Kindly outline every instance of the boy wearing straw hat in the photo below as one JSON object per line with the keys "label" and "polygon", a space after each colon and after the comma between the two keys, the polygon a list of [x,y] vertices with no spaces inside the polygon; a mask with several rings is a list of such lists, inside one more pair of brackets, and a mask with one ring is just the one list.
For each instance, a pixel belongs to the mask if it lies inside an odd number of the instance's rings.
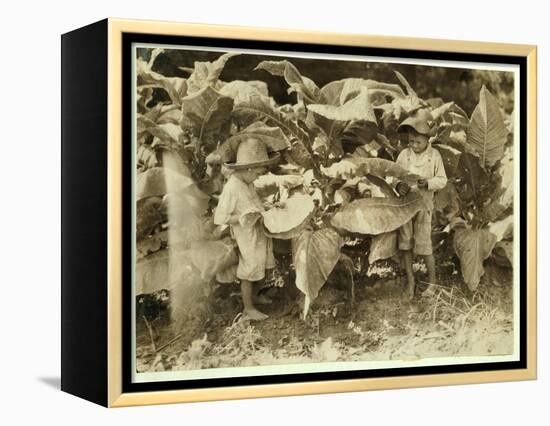
{"label": "boy wearing straw hat", "polygon": [[231,234],[237,244],[239,261],[237,269],[237,277],[241,283],[241,292],[244,308],[243,313],[252,320],[262,320],[268,317],[256,308],[255,304],[270,303],[269,299],[258,294],[258,286],[253,286],[254,283],[264,279],[266,270],[274,267],[275,263],[271,238],[266,236],[260,219],[264,207],[252,183],[261,175],[266,173],[268,166],[276,163],[279,159],[280,154],[269,157],[265,143],[255,138],[248,138],[240,143],[237,149],[236,163],[226,163],[225,167],[233,171],[222,191],[214,217],[214,223],[218,225],[229,225],[231,229]]}
{"label": "boy wearing straw hat", "polygon": [[410,221],[399,229],[398,236],[398,245],[403,254],[408,283],[407,288],[407,296],[410,301],[414,297],[415,287],[415,281],[412,266],[412,249],[414,254],[423,256],[427,267],[429,284],[436,284],[435,262],[432,250],[431,233],[431,225],[434,192],[445,187],[447,179],[442,158],[439,152],[431,146],[429,139],[434,129],[434,123],[430,111],[426,109],[420,109],[403,121],[398,130],[408,132],[408,146],[398,156],[396,163],[410,172],[421,177],[416,184],[411,186],[405,182],[398,181],[395,188],[400,195],[405,195],[410,191],[418,191],[423,197],[426,204],[426,208],[417,213]]}

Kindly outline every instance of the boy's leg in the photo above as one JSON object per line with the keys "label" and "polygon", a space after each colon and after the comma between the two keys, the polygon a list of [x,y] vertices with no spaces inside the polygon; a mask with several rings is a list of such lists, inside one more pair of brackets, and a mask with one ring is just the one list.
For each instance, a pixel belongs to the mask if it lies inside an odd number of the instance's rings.
{"label": "boy's leg", "polygon": [[253,292],[252,283],[247,280],[241,279],[241,291],[244,308],[244,312],[250,319],[255,320],[262,320],[267,318],[267,315],[257,310],[254,305],[253,300]]}
{"label": "boy's leg", "polygon": [[403,257],[405,265],[406,275],[407,273],[407,287],[406,294],[407,300],[412,300],[414,296],[415,288],[415,281],[412,264],[412,250],[403,250]]}
{"label": "boy's leg", "polygon": [[402,254],[402,257],[407,277],[406,300],[413,300],[415,289],[415,282],[412,265],[413,256],[412,255],[413,231],[413,224],[414,218],[407,223],[400,227],[398,233],[398,246]]}
{"label": "boy's leg", "polygon": [[424,258],[426,264],[428,275],[428,283],[429,285],[426,291],[434,290],[433,289],[433,285],[437,284],[436,272],[435,265],[435,259],[433,255],[434,254],[430,255],[425,255]]}
{"label": "boy's leg", "polygon": [[415,233],[415,252],[424,258],[428,274],[428,286],[427,291],[433,291],[436,283],[436,276],[435,261],[432,250],[431,232],[432,228],[431,224],[432,220],[432,214],[431,210],[426,210],[418,213],[414,231]]}

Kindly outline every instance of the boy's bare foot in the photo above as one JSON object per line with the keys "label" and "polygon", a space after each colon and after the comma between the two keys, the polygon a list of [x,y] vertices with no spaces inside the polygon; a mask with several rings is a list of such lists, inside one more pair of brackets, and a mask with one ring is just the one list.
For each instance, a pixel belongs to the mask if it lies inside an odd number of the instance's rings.
{"label": "boy's bare foot", "polygon": [[404,298],[405,296],[405,300],[409,302],[413,300],[415,292],[415,284],[413,283],[408,283],[406,288]]}
{"label": "boy's bare foot", "polygon": [[251,309],[245,309],[243,312],[249,319],[257,321],[265,320],[269,316],[259,311],[254,308],[249,308]]}
{"label": "boy's bare foot", "polygon": [[268,295],[261,294],[259,295],[257,295],[254,300],[254,303],[261,305],[267,305],[272,303],[272,299],[267,296]]}

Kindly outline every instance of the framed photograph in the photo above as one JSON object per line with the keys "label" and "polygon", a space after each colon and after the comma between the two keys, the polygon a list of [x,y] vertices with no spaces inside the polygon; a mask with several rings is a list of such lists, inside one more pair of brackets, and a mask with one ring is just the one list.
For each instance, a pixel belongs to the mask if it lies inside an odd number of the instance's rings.
{"label": "framed photograph", "polygon": [[107,19],[62,36],[62,389],[105,406],[119,406],[536,379],[536,46]]}

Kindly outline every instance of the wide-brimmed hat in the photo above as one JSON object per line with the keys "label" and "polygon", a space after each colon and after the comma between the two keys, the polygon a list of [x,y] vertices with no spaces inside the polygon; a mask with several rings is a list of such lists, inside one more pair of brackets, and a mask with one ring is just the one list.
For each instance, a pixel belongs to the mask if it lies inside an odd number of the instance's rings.
{"label": "wide-brimmed hat", "polygon": [[406,131],[408,127],[412,128],[419,133],[427,136],[431,136],[435,129],[435,122],[431,113],[428,109],[423,108],[416,111],[399,125],[398,130],[399,132]]}
{"label": "wide-brimmed hat", "polygon": [[240,143],[237,149],[236,159],[236,163],[225,163],[226,167],[233,170],[239,170],[252,168],[269,166],[278,162],[280,158],[280,154],[276,153],[271,156],[268,156],[268,152],[266,144],[261,140],[253,138],[248,138]]}

